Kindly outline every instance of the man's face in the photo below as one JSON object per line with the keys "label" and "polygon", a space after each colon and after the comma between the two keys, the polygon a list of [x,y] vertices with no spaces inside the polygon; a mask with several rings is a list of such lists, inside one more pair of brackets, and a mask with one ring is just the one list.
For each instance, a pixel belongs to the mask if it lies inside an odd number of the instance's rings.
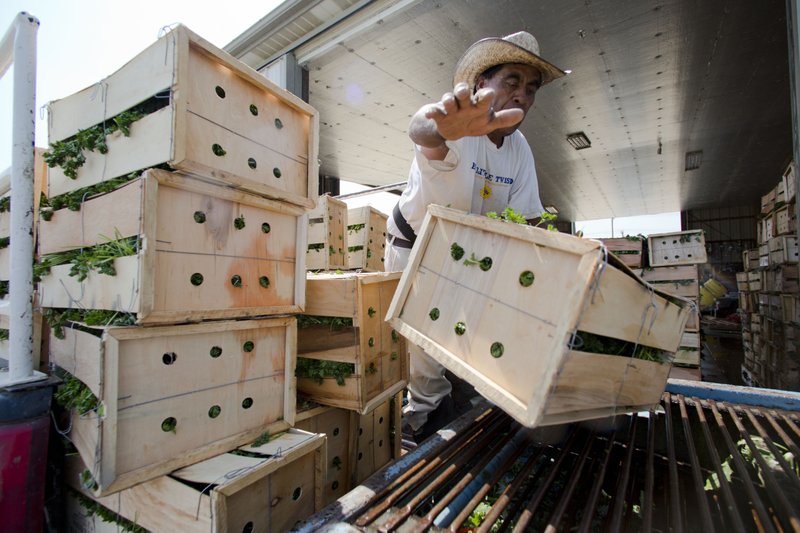
{"label": "man's face", "polygon": [[[488,87],[495,90],[495,98],[493,106],[495,111],[517,108],[522,109],[525,115],[534,103],[536,93],[541,86],[542,76],[538,69],[529,65],[512,63],[503,65],[491,78],[480,77],[477,82],[477,89]],[[505,136],[512,133],[520,126],[518,124],[512,127],[497,131]]]}

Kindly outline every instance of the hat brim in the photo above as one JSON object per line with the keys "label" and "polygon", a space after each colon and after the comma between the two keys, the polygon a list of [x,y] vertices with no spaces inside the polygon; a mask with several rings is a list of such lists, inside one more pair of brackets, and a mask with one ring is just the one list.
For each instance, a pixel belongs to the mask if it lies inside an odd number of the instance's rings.
{"label": "hat brim", "polygon": [[493,66],[509,63],[514,63],[531,65],[539,70],[542,76],[542,86],[567,74],[564,71],[537,55],[515,44],[500,38],[484,38],[470,46],[459,60],[456,66],[454,78],[454,85],[461,82],[466,82],[470,87],[474,87],[479,75]]}

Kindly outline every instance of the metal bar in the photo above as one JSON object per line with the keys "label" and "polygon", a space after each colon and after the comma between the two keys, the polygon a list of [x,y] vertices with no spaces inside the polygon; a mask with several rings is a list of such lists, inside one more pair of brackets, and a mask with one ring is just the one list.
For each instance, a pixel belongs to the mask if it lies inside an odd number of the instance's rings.
{"label": "metal bar", "polygon": [[397,182],[392,184],[370,188],[365,190],[340,195],[333,197],[341,200],[354,198],[397,189],[402,189],[406,187],[407,181]]}
{"label": "metal bar", "polygon": [[697,494],[698,503],[700,504],[701,516],[704,531],[713,531],[713,524],[707,499],[704,490],[704,484],[696,451],[694,444],[692,432],[684,399],[682,395],[678,395],[678,403],[680,410],[686,439],[685,439],[689,453],[692,470],[692,476],[694,481]]}
{"label": "metal bar", "polygon": [[778,422],[776,419],[779,415],[774,411],[770,411],[763,414],[773,428],[778,434],[794,456],[796,458],[800,458],[800,448],[791,437]]}
{"label": "metal bar", "polygon": [[561,451],[557,460],[551,467],[549,474],[543,484],[539,487],[530,500],[525,510],[521,513],[513,531],[525,532],[528,524],[533,517],[547,490],[559,473],[561,465],[568,456],[572,453],[571,450],[575,442],[579,431],[574,431],[570,436],[569,440]]}
{"label": "metal bar", "polygon": [[597,503],[602,487],[606,471],[614,445],[615,445],[616,431],[610,435],[602,463],[599,470],[595,476],[595,481],[584,509],[581,523],[578,532],[581,533],[588,533],[591,525],[591,520],[597,507]]}
{"label": "metal bar", "polygon": [[750,409],[745,409],[745,412],[749,420],[766,444],[776,460],[780,465],[787,477],[794,485],[796,489],[800,491],[800,479],[794,473],[792,468],[785,459],[782,452],[776,448],[773,441]]}
{"label": "metal bar", "polygon": [[[406,472],[389,484],[375,495],[368,503],[367,511],[357,518],[356,523],[358,527],[363,527],[371,523],[396,502],[400,500],[402,495],[420,483],[431,473],[446,461],[446,453],[451,450],[450,455],[454,455],[464,448],[468,443],[477,438],[485,430],[481,424],[490,427],[501,419],[508,417],[499,410],[493,410],[486,416],[477,418],[470,427],[466,428],[463,433],[459,433],[453,441],[447,443],[446,447],[441,446],[429,450],[439,452],[432,460],[424,459],[410,465]],[[420,455],[426,451],[426,443],[423,443],[411,457],[428,457]],[[474,429],[468,432],[467,429]]]}
{"label": "metal bar", "polygon": [[754,388],[714,383],[708,383],[670,378],[667,383],[665,391],[675,394],[680,394],[687,397],[701,397],[705,399],[730,402],[731,403],[789,410],[800,411],[800,393],[796,392]]}
{"label": "metal bar", "polygon": [[629,429],[629,436],[627,444],[627,450],[623,464],[623,470],[622,477],[618,479],[617,490],[614,500],[614,508],[612,514],[612,518],[610,527],[611,531],[619,531],[621,528],[621,522],[624,509],[625,497],[625,490],[627,489],[630,476],[630,471],[635,445],[636,430],[638,417],[633,415]]}
{"label": "metal bar", "polygon": [[718,426],[722,432],[725,441],[735,465],[736,469],[744,483],[745,489],[752,504],[755,508],[757,514],[760,521],[759,525],[764,531],[769,532],[775,531],[768,513],[761,500],[750,477],[743,459],[729,432],[721,415],[714,401],[710,399],[709,404],[711,408]]}
{"label": "metal bar", "polygon": [[[12,147],[10,253],[9,358],[7,381],[0,379],[0,385],[13,385],[47,378],[45,374],[34,373],[33,364],[33,215],[33,202],[36,83],[36,43],[39,21],[31,15],[21,11],[13,21],[13,124]],[[8,44],[11,32],[10,27],[0,46],[4,56],[8,55]],[[0,70],[4,74],[8,68],[8,56],[0,60]]]}
{"label": "metal bar", "polygon": [[576,488],[595,438],[594,432],[585,438],[586,442],[573,473],[570,477],[570,482],[561,497],[548,525],[544,530],[548,533],[555,533],[559,528],[560,523],[568,505]]}
{"label": "metal bar", "polygon": [[[520,446],[505,462],[502,467],[493,473],[490,479],[486,481],[450,524],[449,531],[455,532],[482,500],[489,491],[500,479],[516,462],[525,450]],[[500,497],[491,508],[493,510],[499,505]]]}
{"label": "metal bar", "polygon": [[737,531],[744,531],[745,527],[737,508],[737,506],[732,494],[729,482],[722,469],[722,463],[714,443],[705,415],[703,408],[700,402],[696,400],[695,407],[707,445],[707,449],[710,454],[720,485],[727,510],[733,521],[733,525]]}
{"label": "metal bar", "polygon": [[675,439],[675,434],[673,425],[671,412],[672,406],[672,400],[669,392],[665,392],[663,399],[665,410],[666,432],[665,436],[668,456],[669,471],[670,509],[670,514],[672,522],[671,527],[677,533],[682,533],[683,529],[682,515],[680,507],[680,501],[678,480],[677,461],[674,447]]}
{"label": "metal bar", "polygon": [[433,492],[446,482],[451,475],[458,471],[476,455],[482,452],[491,440],[495,439],[502,428],[504,420],[501,419],[481,435],[474,445],[454,451],[441,465],[445,468],[437,473],[432,471],[428,472],[436,476],[424,486],[402,507],[394,512],[388,520],[380,525],[380,531],[390,531],[398,527],[400,523],[410,516],[418,506],[424,502]]}
{"label": "metal bar", "polygon": [[[771,469],[764,459],[758,448],[753,441],[749,433],[744,426],[732,407],[728,406],[726,407],[742,437],[751,449],[753,458],[756,460],[761,471],[761,475],[765,478],[765,486],[773,501],[779,503],[785,512],[788,519],[788,523],[794,531],[800,531],[800,518],[792,505],[786,498],[784,491],[778,490],[777,483]],[[777,510],[777,506],[773,505],[773,509]]]}
{"label": "metal bar", "polygon": [[645,480],[644,496],[642,504],[642,532],[650,532],[652,528],[653,501],[654,489],[654,466],[655,444],[655,424],[656,414],[652,409],[649,413],[647,428],[647,444],[646,457]]}

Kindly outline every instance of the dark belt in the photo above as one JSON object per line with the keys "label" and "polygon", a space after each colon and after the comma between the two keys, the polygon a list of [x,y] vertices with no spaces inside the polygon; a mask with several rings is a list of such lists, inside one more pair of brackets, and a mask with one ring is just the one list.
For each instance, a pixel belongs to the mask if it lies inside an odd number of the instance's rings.
{"label": "dark belt", "polygon": [[[407,244],[397,244],[395,245],[406,248],[411,248],[416,239],[416,235],[415,233],[406,220],[399,208],[399,201],[394,207],[392,214],[392,216],[396,226],[400,232],[405,238],[405,240],[401,239],[395,237],[395,241],[402,241]],[[390,241],[390,244],[396,244],[391,241]]]}
{"label": "dark belt", "polygon": [[389,244],[402,248],[410,249],[413,248],[413,243],[407,240],[397,237],[393,235],[389,234],[387,237]]}

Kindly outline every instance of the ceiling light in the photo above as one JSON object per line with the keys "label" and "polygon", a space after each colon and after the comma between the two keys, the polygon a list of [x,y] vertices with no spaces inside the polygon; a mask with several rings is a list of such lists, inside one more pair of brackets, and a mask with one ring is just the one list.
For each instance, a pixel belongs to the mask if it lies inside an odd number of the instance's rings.
{"label": "ceiling light", "polygon": [[687,152],[685,158],[685,169],[686,171],[698,169],[702,161],[702,156],[703,152],[700,150],[697,151]]}
{"label": "ceiling light", "polygon": [[556,215],[558,214],[558,210],[555,206],[549,205],[551,206],[545,206],[544,209],[547,212],[551,214]]}
{"label": "ceiling light", "polygon": [[591,142],[588,138],[584,132],[575,132],[567,135],[567,140],[574,149],[579,150],[591,147]]}

